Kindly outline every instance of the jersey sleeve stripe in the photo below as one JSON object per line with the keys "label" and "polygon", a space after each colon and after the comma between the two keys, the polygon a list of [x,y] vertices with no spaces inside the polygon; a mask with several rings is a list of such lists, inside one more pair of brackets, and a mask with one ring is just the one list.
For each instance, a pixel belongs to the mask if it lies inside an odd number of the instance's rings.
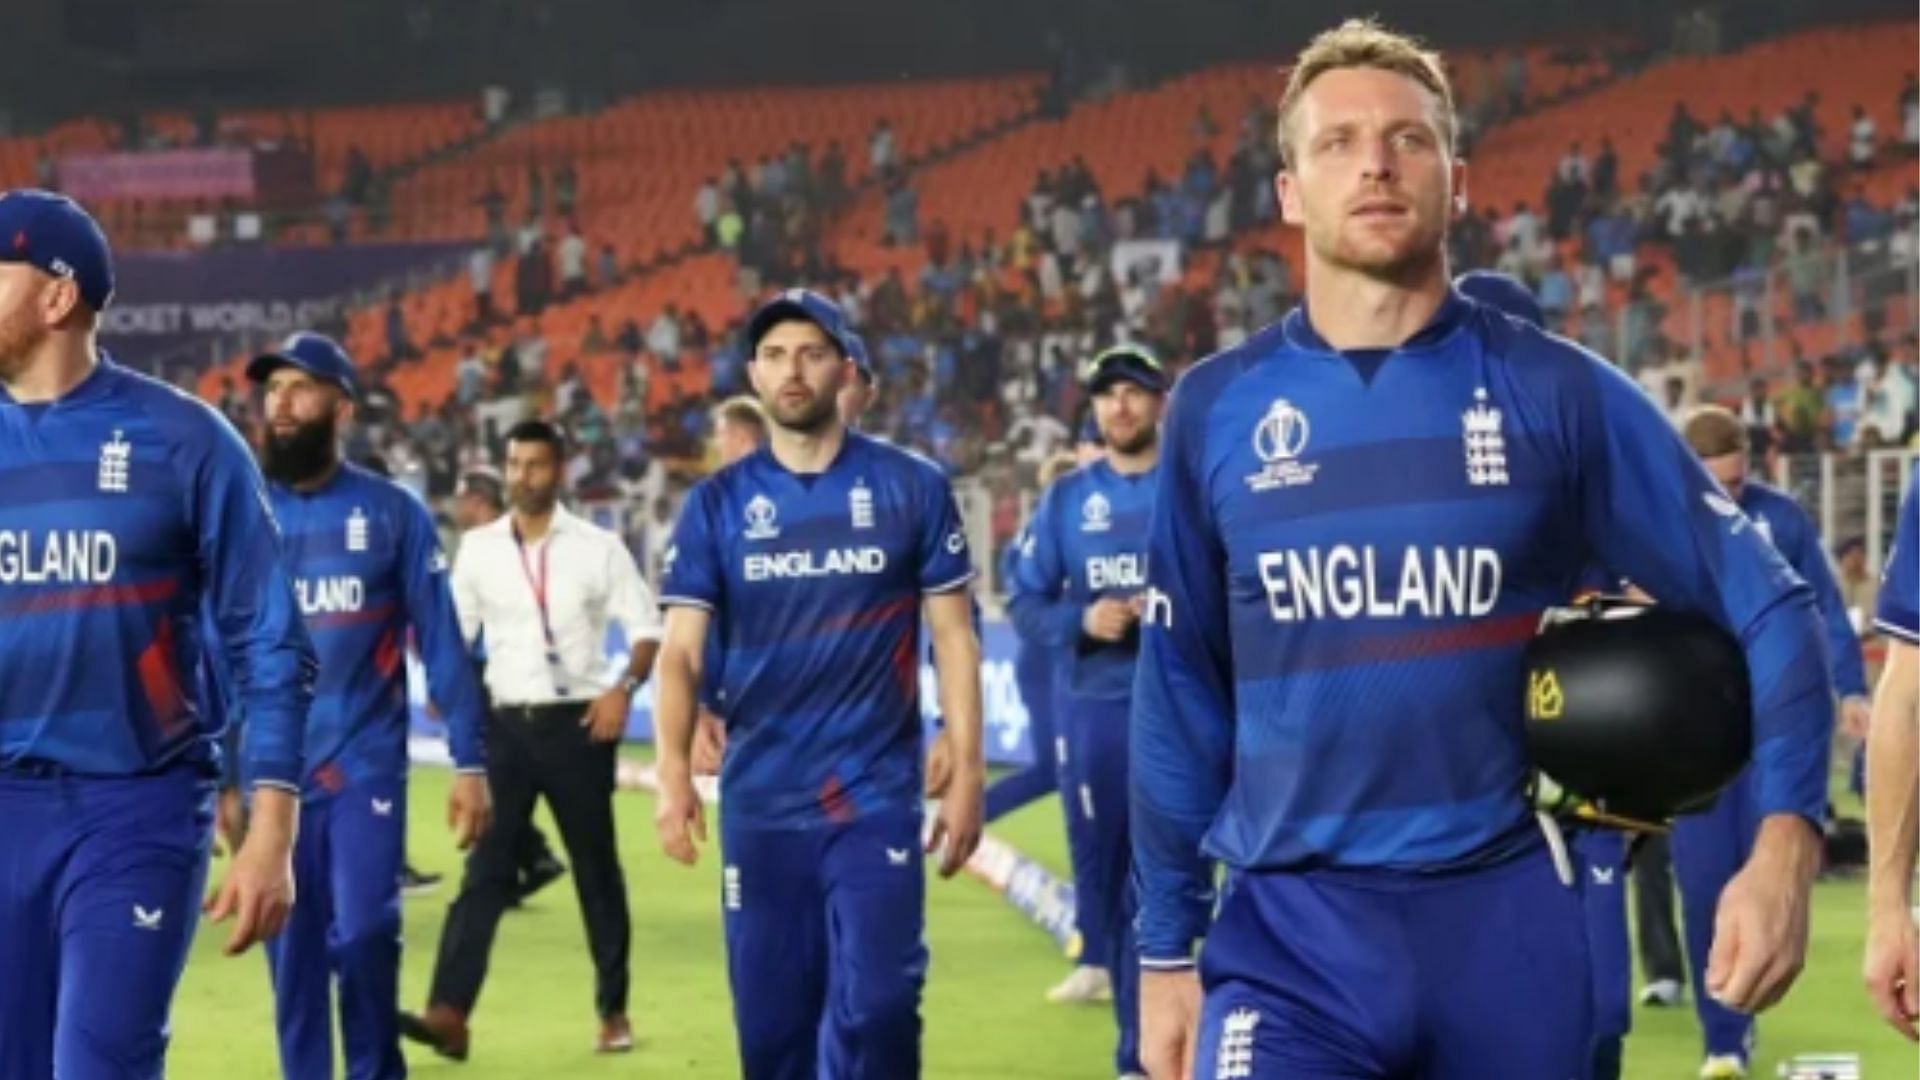
{"label": "jersey sleeve stripe", "polygon": [[966,573],[951,581],[935,586],[923,588],[922,592],[926,595],[935,595],[953,591],[971,582],[976,576],[976,570],[969,569]]}
{"label": "jersey sleeve stripe", "polygon": [[1898,625],[1883,619],[1876,618],[1873,623],[1877,629],[1909,644],[1920,645],[1920,633],[1912,628]]}

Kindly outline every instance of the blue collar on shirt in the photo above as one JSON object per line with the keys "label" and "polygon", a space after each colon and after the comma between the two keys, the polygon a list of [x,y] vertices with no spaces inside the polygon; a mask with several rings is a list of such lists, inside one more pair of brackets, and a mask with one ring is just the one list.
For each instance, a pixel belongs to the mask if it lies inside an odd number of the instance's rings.
{"label": "blue collar on shirt", "polygon": [[844,430],[842,442],[833,459],[818,472],[812,473],[795,472],[789,469],[774,455],[770,439],[754,451],[754,455],[762,459],[769,468],[791,477],[802,485],[809,488],[821,477],[829,474],[851,458],[856,442],[864,441],[864,437],[849,427]]}
{"label": "blue collar on shirt", "polygon": [[1442,342],[1462,324],[1474,308],[1474,303],[1450,287],[1447,296],[1427,324],[1396,348],[1388,350],[1370,349],[1340,351],[1328,344],[1313,327],[1304,301],[1284,318],[1285,335],[1289,343],[1298,348],[1326,354],[1345,356],[1355,353],[1381,352],[1388,353],[1430,348]]}

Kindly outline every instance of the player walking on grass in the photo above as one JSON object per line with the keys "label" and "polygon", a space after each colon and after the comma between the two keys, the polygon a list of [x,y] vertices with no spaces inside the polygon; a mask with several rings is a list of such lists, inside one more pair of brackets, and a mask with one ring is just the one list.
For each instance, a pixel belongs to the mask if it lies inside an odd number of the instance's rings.
{"label": "player walking on grass", "polygon": [[334,1076],[333,991],[337,980],[345,1075],[352,1080],[381,1080],[406,1076],[397,1020],[401,946],[401,886],[406,838],[409,710],[405,659],[411,632],[426,665],[431,698],[448,724],[455,770],[446,815],[463,851],[486,830],[491,816],[482,743],[482,697],[459,629],[448,581],[448,562],[425,506],[399,485],[341,460],[339,442],[354,414],[356,384],[353,363],[336,342],[304,332],[249,364],[248,377],[264,388],[265,436],[262,461],[302,614],[319,656],[319,685],[306,733],[302,789],[303,827],[295,849],[295,878],[301,897],[284,933],[268,944],[283,1076],[291,1080],[327,1080]]}
{"label": "player walking on grass", "polygon": [[721,896],[739,1050],[747,1080],[826,1077],[906,1080],[919,1074],[920,997],[925,975],[921,718],[917,690],[917,632],[923,612],[929,623],[952,758],[950,781],[924,850],[939,852],[942,876],[955,874],[979,842],[983,771],[977,637],[970,612],[968,547],[949,484],[933,464],[846,429],[835,405],[839,390],[854,377],[848,329],[839,308],[815,294],[793,289],[756,311],[748,327],[751,378],[770,419],[770,444],[703,481],[689,493],[668,555],[662,601],[669,609],[659,668],[660,792],[655,822],[666,853],[690,865],[705,834],[705,815],[692,783],[689,755],[708,634],[719,636],[728,740],[720,786],[723,798]]}
{"label": "player walking on grass", "polygon": [[[1452,292],[1443,250],[1449,220],[1466,208],[1466,166],[1453,156],[1455,122],[1440,58],[1370,23],[1352,21],[1319,37],[1299,57],[1280,107],[1282,211],[1307,234],[1307,298],[1299,311],[1186,373],[1170,404],[1148,553],[1149,580],[1132,745],[1144,1059],[1152,1076],[1315,1079],[1423,1075],[1434,1080],[1579,1077],[1588,1067],[1591,996],[1581,897],[1550,854],[1524,798],[1521,655],[1545,608],[1564,602],[1589,563],[1632,577],[1665,603],[1703,612],[1744,642],[1753,683],[1756,804],[1763,817],[1753,855],[1723,893],[1708,986],[1730,1007],[1758,1011],[1784,995],[1803,960],[1832,712],[1823,643],[1808,590],[1716,487],[1651,401],[1605,361]],[[1229,883],[1216,915],[1210,863],[1225,861]]]}
{"label": "player walking on grass", "polygon": [[[1864,736],[1869,708],[1861,649],[1814,521],[1789,494],[1749,478],[1750,448],[1745,427],[1736,415],[1717,405],[1693,409],[1681,429],[1684,438],[1729,498],[1812,589],[1826,636],[1831,679],[1840,696],[1840,714],[1849,730]],[[1750,855],[1758,818],[1752,774],[1737,778],[1706,810],[1676,817],[1671,830],[1672,862],[1680,893],[1687,958],[1695,987],[1707,986],[1707,964],[1716,935],[1715,910],[1723,889]],[[1746,1076],[1756,1032],[1752,1014],[1728,1007],[1707,994],[1698,994],[1694,1002],[1703,1037],[1702,1080],[1737,1080]]]}
{"label": "player walking on grass", "polygon": [[297,829],[303,729],[313,692],[314,654],[297,612],[259,472],[239,435],[208,406],[164,384],[120,367],[99,352],[94,335],[114,289],[110,250],[97,224],[70,199],[16,190],[0,196],[0,629],[0,891],[0,1077],[149,1080],[163,1075],[170,1005],[197,925],[210,847],[221,733],[208,669],[223,665],[253,726],[244,770],[254,783],[254,823],[209,911],[217,919],[239,916],[225,950],[232,955],[279,932],[294,899],[291,854]]}
{"label": "player walking on grass", "polygon": [[1108,967],[1119,1033],[1114,1067],[1121,1076],[1139,1076],[1137,983],[1128,827],[1128,715],[1139,642],[1138,618],[1146,577],[1143,565],[1159,450],[1159,421],[1168,381],[1160,362],[1140,347],[1122,345],[1093,359],[1084,380],[1107,454],[1066,476],[1046,490],[1023,539],[1010,608],[1014,623],[1027,643],[1070,657],[1059,710],[1065,730],[1065,811],[1083,820],[1073,852],[1076,898],[1084,891],[1107,935],[1105,955],[1089,958]]}

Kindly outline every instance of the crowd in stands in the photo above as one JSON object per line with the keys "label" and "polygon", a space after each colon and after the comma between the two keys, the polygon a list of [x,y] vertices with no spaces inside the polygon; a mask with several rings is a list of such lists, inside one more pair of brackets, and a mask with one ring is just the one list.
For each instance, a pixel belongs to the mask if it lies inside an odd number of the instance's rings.
{"label": "crowd in stands", "polygon": [[[1147,343],[1176,368],[1241,340],[1297,302],[1300,272],[1274,228],[1275,117],[1272,103],[1255,100],[1235,119],[1235,147],[1223,162],[1203,149],[1125,190],[1077,157],[1039,174],[999,231],[956,239],[942,220],[922,220],[913,174],[882,120],[864,147],[883,202],[884,243],[915,252],[917,269],[862,276],[837,263],[826,227],[854,200],[845,146],[792,144],[783,154],[721,164],[688,198],[708,250],[732,260],[743,305],[772,286],[809,285],[839,300],[867,340],[878,374],[878,398],[862,425],[978,481],[993,497],[995,534],[1011,536],[1036,468],[1070,438],[1080,406],[1076,365],[1116,339]],[[1920,154],[1920,90],[1910,74],[1900,95],[1900,130],[1882,134],[1857,103],[1825,103],[1814,93],[1776,115],[1701,115],[1676,102],[1654,165],[1628,177],[1612,138],[1568,145],[1534,200],[1470,210],[1452,231],[1454,269],[1497,268],[1527,281],[1557,329],[1621,365],[1674,415],[1710,394],[1737,404],[1761,447],[1786,453],[1909,444],[1917,428],[1913,316],[1889,323],[1886,302],[1911,288],[1920,189],[1876,203],[1860,178]],[[717,326],[671,302],[607,323],[593,316],[567,362],[553,363],[538,318],[550,305],[615,287],[637,268],[580,231],[571,165],[532,166],[520,207],[495,190],[484,199],[489,235],[468,262],[474,317],[455,339],[411,342],[397,296],[388,307],[386,355],[363,358],[369,387],[356,453],[378,456],[427,495],[448,495],[462,471],[487,461],[498,434],[523,414],[557,415],[576,440],[568,478],[582,500],[620,500],[633,509],[631,528],[670,519],[676,490],[705,469],[712,404],[747,387],[739,323]],[[1762,305],[1770,279],[1785,287],[1781,321],[1800,324],[1830,316],[1832,251],[1844,244],[1856,271],[1910,268],[1860,298],[1859,327],[1823,355],[1792,354],[1783,374],[1756,371],[1741,393],[1710,386],[1696,354],[1667,331],[1679,287],[1722,286],[1735,298],[1731,337],[1750,366],[1770,313]],[[1527,110],[1525,62],[1494,65],[1491,77],[1460,95],[1466,144]],[[451,397],[405,410],[386,378],[428,346],[454,346],[458,359]],[[1846,124],[1845,156],[1822,158],[1823,128]],[[1198,145],[1218,133],[1222,120],[1203,107],[1191,120]],[[612,395],[595,393],[583,364],[615,368]],[[243,424],[251,420],[246,395],[230,385],[221,406]],[[513,288],[497,287],[503,261]]]}

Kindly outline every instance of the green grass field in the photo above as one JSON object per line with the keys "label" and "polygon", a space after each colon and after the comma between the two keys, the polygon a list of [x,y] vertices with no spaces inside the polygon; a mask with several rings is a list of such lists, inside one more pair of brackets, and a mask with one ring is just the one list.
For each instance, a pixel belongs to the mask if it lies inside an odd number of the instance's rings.
{"label": "green grass field", "polygon": [[[503,922],[483,1000],[474,1018],[473,1058],[460,1066],[409,1050],[416,1076],[500,1080],[558,1076],[736,1077],[718,910],[717,863],[710,849],[694,871],[666,862],[653,841],[650,797],[627,792],[618,797],[619,827],[634,920],[632,1014],[641,1045],[628,1057],[596,1058],[590,970],[570,877]],[[1104,1009],[1047,1006],[1041,992],[1065,971],[1065,963],[1049,940],[991,891],[968,878],[930,887],[928,922],[933,964],[924,1007],[926,1077],[957,1080],[1110,1078],[1110,1016]],[[1763,1018],[1756,1077],[1773,1077],[1774,1062],[1801,1052],[1856,1051],[1863,1055],[1867,1080],[1895,1080],[1920,1074],[1920,1059],[1878,1023],[1858,983],[1865,900],[1859,882],[1822,883],[1816,896],[1810,964],[1789,1001]],[[187,1078],[263,1078],[277,1076],[265,959],[256,952],[234,960],[218,955],[225,927],[206,927],[200,935],[176,1007],[169,1075]],[[416,864],[450,875],[437,894],[408,900],[403,1004],[421,1005],[439,932],[459,865],[440,821],[446,774],[422,769],[414,780],[412,850]],[[1636,1011],[1625,1074],[1631,1080],[1683,1080],[1696,1074],[1700,1052],[1691,1010]],[[1064,875],[1067,865],[1058,805],[1050,799],[998,824],[995,832]]]}

